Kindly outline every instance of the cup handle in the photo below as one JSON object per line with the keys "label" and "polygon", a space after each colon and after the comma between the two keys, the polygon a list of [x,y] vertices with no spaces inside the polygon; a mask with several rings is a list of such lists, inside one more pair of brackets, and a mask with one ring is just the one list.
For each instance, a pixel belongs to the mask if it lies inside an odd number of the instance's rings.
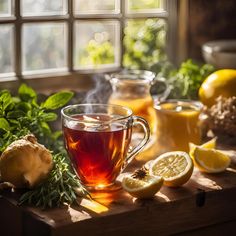
{"label": "cup handle", "polygon": [[165,78],[161,77],[162,78],[155,78],[153,81],[152,85],[156,83],[157,82],[163,83],[165,86],[165,90],[160,94],[152,95],[154,102],[154,104],[161,102],[159,101],[164,101],[169,95],[171,91],[171,88],[167,83]]}
{"label": "cup handle", "polygon": [[125,163],[122,169],[122,172],[134,158],[142,149],[145,146],[149,139],[150,135],[150,129],[148,124],[146,120],[141,117],[137,116],[133,116],[133,122],[132,126],[137,125],[141,125],[144,131],[144,136],[141,142],[128,153],[130,154],[127,155]]}

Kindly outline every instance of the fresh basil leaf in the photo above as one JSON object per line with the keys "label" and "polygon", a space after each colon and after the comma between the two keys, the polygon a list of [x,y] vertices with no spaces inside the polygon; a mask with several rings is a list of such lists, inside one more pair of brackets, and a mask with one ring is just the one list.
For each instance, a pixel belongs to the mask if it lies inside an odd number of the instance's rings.
{"label": "fresh basil leaf", "polygon": [[12,97],[12,101],[15,103],[19,103],[21,101],[19,97]]}
{"label": "fresh basil leaf", "polygon": [[14,104],[10,93],[8,93],[10,92],[5,90],[1,93],[0,100],[0,106],[1,106],[3,110],[9,110],[14,107]]}
{"label": "fresh basil leaf", "polygon": [[47,134],[51,134],[51,130],[49,126],[46,122],[40,122],[40,125],[43,130],[43,132]]}
{"label": "fresh basil leaf", "polygon": [[57,131],[53,132],[53,135],[52,135],[55,140],[59,139],[62,135],[62,131]]}
{"label": "fresh basil leaf", "polygon": [[20,121],[17,119],[8,119],[8,121],[10,125],[11,126],[12,126],[16,127],[20,125]]}
{"label": "fresh basil leaf", "polygon": [[5,118],[0,118],[0,128],[4,130],[9,131],[10,130],[10,126],[8,122]]}
{"label": "fresh basil leaf", "polygon": [[19,87],[18,94],[19,92],[19,96],[23,101],[27,101],[26,102],[34,99],[35,101],[37,97],[37,96],[36,92],[30,87],[25,84],[23,84]]}
{"label": "fresh basil leaf", "polygon": [[16,111],[11,111],[7,113],[7,118],[12,119],[16,119],[22,117],[26,116],[25,115],[25,112],[24,112],[20,110],[14,110]]}
{"label": "fresh basil leaf", "polygon": [[5,108],[6,111],[10,111],[14,110],[15,104],[12,102],[10,102],[10,104],[9,102]]}
{"label": "fresh basil leaf", "polygon": [[26,102],[20,102],[16,105],[16,109],[24,111],[26,114],[28,110],[29,111],[31,108],[31,104]]}
{"label": "fresh basil leaf", "polygon": [[62,91],[52,95],[42,104],[41,105],[42,108],[53,110],[57,109],[63,106],[67,103],[68,103],[71,98],[72,98],[73,94],[73,92],[66,91]]}
{"label": "fresh basil leaf", "polygon": [[49,121],[55,121],[57,118],[58,117],[56,113],[51,112],[49,113],[45,113],[41,115],[41,117],[44,121],[48,122]]}
{"label": "fresh basil leaf", "polygon": [[0,91],[0,96],[2,96],[2,94],[7,93],[9,93],[9,91],[5,89],[4,89]]}

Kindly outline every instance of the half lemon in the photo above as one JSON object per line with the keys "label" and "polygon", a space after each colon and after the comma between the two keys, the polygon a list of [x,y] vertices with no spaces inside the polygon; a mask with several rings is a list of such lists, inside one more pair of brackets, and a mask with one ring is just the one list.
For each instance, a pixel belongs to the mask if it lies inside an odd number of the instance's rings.
{"label": "half lemon", "polygon": [[164,185],[172,187],[175,187],[180,186],[186,183],[190,178],[192,174],[193,170],[193,164],[192,160],[188,154],[189,153],[178,151],[174,152],[168,152],[161,155],[152,162],[149,170],[151,175],[158,176],[162,176],[164,180]]}
{"label": "half lemon", "polygon": [[159,176],[153,176],[146,173],[144,176],[140,177],[135,176],[134,174],[125,176],[122,180],[122,185],[123,189],[129,193],[132,196],[136,198],[144,199],[153,197],[160,189],[162,187],[163,183],[163,178]]}

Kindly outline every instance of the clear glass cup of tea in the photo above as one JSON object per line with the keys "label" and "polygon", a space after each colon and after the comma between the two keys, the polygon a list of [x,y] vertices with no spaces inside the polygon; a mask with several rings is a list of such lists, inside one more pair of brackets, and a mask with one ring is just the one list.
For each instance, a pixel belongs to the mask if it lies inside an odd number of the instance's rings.
{"label": "clear glass cup of tea", "polygon": [[[116,180],[119,175],[132,160],[136,154],[138,154],[148,141],[150,134],[150,130],[148,124],[145,119],[133,115],[131,109],[118,105],[96,104],[79,104],[75,105],[69,105],[61,110],[62,118],[62,123],[65,146],[74,169],[83,184],[91,190],[111,190],[117,187]],[[144,135],[142,141],[135,147],[130,150],[130,145],[132,134],[132,127],[140,124],[144,131]]]}

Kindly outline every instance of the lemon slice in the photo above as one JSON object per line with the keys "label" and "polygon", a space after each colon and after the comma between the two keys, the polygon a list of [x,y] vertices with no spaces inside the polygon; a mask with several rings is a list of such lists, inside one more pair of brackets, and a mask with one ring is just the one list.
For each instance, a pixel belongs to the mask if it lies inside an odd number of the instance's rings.
{"label": "lemon slice", "polygon": [[189,153],[178,151],[174,152],[168,152],[161,155],[155,160],[151,163],[150,171],[150,175],[151,174],[155,176],[162,176],[164,179],[164,185],[172,187],[175,187],[180,186],[187,182],[190,178],[192,174],[193,170],[193,164],[192,160],[188,154]]}
{"label": "lemon slice", "polygon": [[144,177],[140,178],[135,177],[132,175],[125,176],[122,181],[122,186],[124,190],[128,192],[131,196],[142,199],[150,198],[154,196],[160,189],[163,184],[163,178],[159,176],[154,176],[147,174]]}
{"label": "lemon slice", "polygon": [[209,149],[201,147],[196,147],[193,153],[194,161],[196,162],[196,166],[201,168],[199,168],[199,169],[204,172],[211,173],[218,173],[224,171],[229,165],[231,160],[230,157],[223,153],[217,150],[213,149]]}

